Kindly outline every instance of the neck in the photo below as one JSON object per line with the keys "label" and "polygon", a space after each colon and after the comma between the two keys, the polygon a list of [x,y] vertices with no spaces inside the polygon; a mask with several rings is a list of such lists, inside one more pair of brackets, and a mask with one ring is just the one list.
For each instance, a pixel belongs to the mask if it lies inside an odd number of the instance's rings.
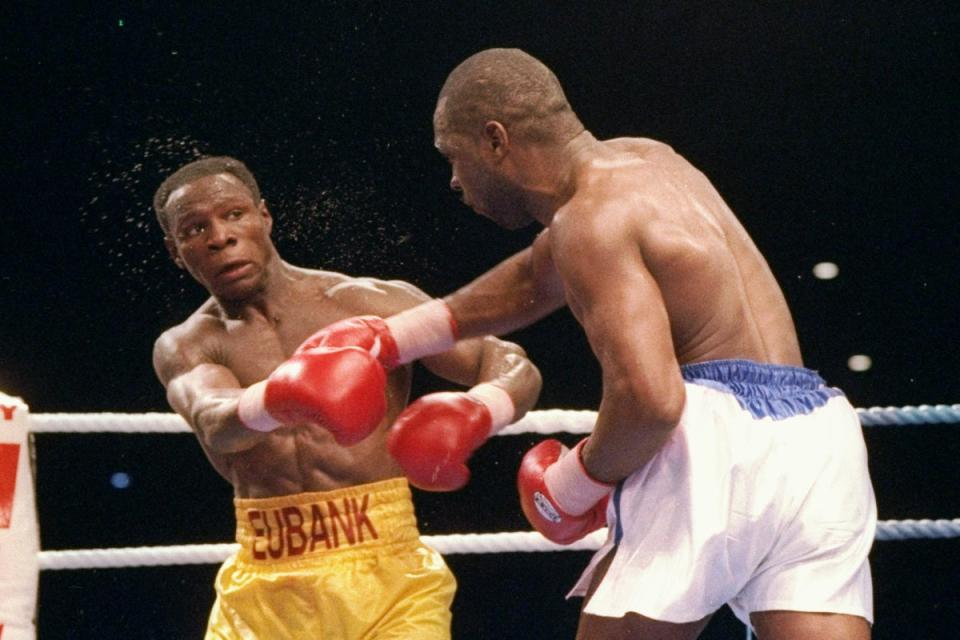
{"label": "neck", "polygon": [[275,253],[265,266],[265,273],[259,285],[244,298],[231,300],[216,298],[218,304],[228,319],[247,320],[259,317],[273,324],[279,323],[280,317],[294,295],[293,286],[296,269],[283,260]]}
{"label": "neck", "polygon": [[538,147],[527,152],[531,157],[528,166],[532,167],[524,183],[524,188],[528,194],[531,215],[543,226],[549,226],[556,211],[572,198],[577,189],[579,169],[585,161],[595,155],[598,142],[590,132],[585,130],[564,144],[554,147]]}

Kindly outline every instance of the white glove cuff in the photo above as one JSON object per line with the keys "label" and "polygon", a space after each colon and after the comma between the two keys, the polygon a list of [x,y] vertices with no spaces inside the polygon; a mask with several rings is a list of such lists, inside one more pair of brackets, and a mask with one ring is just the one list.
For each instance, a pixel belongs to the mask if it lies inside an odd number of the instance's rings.
{"label": "white glove cuff", "polygon": [[494,383],[481,383],[468,390],[467,394],[485,405],[491,414],[491,426],[490,435],[494,434],[513,422],[515,413],[515,407],[511,397],[504,389]]}
{"label": "white glove cuff", "polygon": [[449,308],[443,300],[435,299],[384,319],[386,324],[396,343],[400,364],[411,362],[426,356],[434,355],[448,350],[454,346],[457,340],[457,330],[455,321]]}
{"label": "white glove cuff", "polygon": [[568,450],[552,465],[548,467],[544,473],[544,481],[554,500],[560,508],[570,516],[582,515],[613,490],[614,485],[597,481],[590,476],[583,465],[580,455],[580,450],[586,442],[586,438],[578,443],[573,450]]}
{"label": "white glove cuff", "polygon": [[265,395],[267,380],[263,380],[245,389],[239,399],[237,411],[241,423],[249,429],[261,432],[270,432],[280,427],[281,423],[273,418],[265,408]]}

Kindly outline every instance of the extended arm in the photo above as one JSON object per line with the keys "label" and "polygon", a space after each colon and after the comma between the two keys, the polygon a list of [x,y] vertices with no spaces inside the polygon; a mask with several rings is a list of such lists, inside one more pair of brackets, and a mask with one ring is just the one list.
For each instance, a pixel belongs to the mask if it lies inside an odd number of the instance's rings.
{"label": "extended arm", "polygon": [[415,306],[389,315],[366,309],[372,316],[358,316],[334,323],[313,335],[301,348],[320,346],[353,346],[368,350],[388,369],[450,350],[458,340],[487,335],[502,335],[532,323],[565,305],[565,291],[550,257],[547,231],[540,234],[531,247],[507,259],[474,281],[444,299],[426,300]]}
{"label": "extended arm", "polygon": [[482,335],[505,335],[535,322],[565,305],[564,288],[550,256],[549,230],[545,230],[537,237],[532,246],[510,257],[473,281],[443,298],[456,321],[460,337],[470,337]]}

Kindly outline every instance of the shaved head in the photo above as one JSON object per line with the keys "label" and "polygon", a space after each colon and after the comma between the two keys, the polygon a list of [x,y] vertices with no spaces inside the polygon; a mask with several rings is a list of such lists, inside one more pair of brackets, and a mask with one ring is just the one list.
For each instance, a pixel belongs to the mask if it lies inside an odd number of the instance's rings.
{"label": "shaved head", "polygon": [[518,49],[487,49],[467,58],[450,73],[440,92],[433,123],[437,132],[478,136],[487,122],[494,121],[502,123],[513,137],[526,142],[546,144],[563,144],[585,130],[569,104],[557,78],[542,62]]}

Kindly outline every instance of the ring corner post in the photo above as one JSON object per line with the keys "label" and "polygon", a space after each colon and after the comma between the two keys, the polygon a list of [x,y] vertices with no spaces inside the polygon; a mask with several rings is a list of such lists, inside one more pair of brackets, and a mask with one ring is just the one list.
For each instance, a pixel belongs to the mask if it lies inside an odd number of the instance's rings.
{"label": "ring corner post", "polygon": [[29,409],[21,399],[9,396],[0,391],[0,565],[2,572],[0,583],[0,640],[35,640],[39,569],[38,561],[39,543],[39,529],[35,501],[31,443]]}

